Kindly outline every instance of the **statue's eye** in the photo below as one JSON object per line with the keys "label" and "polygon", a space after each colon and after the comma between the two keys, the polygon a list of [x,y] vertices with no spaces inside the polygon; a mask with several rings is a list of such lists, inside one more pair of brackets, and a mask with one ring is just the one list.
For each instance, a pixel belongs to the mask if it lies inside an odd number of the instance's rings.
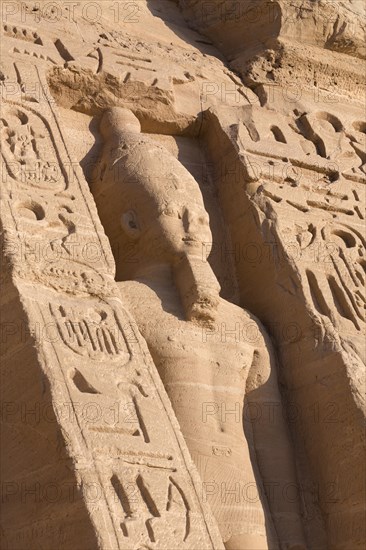
{"label": "statue's eye", "polygon": [[123,229],[127,231],[130,236],[135,235],[135,236],[138,234],[139,230],[139,226],[138,222],[137,217],[134,211],[127,211],[129,212],[124,212],[121,217],[121,224]]}
{"label": "statue's eye", "polygon": [[176,209],[172,207],[167,207],[163,210],[163,214],[167,216],[174,217],[179,217]]}

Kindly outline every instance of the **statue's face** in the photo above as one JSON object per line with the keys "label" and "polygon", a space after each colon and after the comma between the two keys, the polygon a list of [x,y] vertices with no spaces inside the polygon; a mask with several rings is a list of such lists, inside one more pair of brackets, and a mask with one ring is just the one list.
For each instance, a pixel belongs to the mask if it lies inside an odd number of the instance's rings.
{"label": "statue's face", "polygon": [[[120,224],[128,240],[134,240],[142,255],[150,259],[170,261],[182,255],[207,255],[211,249],[212,238],[208,218],[198,184],[185,168],[181,166],[179,162],[164,149],[141,137],[140,143],[133,139],[131,150],[122,155],[123,160],[118,161],[120,182],[123,189],[121,197],[114,195],[110,209],[111,213],[116,210],[121,202],[127,207],[120,215]],[[102,135],[107,142],[112,136],[121,139],[118,147],[114,146],[117,151],[123,142],[131,144],[130,136],[139,136],[141,130],[139,121],[130,110],[118,107],[106,111],[103,116],[100,128]],[[104,186],[101,179],[93,188],[98,196],[97,186]],[[106,148],[106,166],[109,161],[110,149]],[[172,174],[175,185],[167,185]],[[111,217],[107,215],[105,227],[109,224]],[[114,193],[118,193],[118,184],[114,189]],[[137,183],[129,182],[130,177]],[[122,183],[125,178],[126,184]]]}
{"label": "statue's face", "polygon": [[170,242],[173,250],[182,253],[189,255],[203,255],[211,245],[212,237],[209,224],[209,218],[202,201],[197,201],[187,198],[188,202],[184,205],[173,200],[161,209],[158,219],[159,226],[165,239]]}
{"label": "statue's face", "polygon": [[212,247],[212,236],[209,225],[209,220],[199,189],[193,189],[191,194],[184,193],[185,201],[181,195],[178,200],[173,197],[165,197],[163,201],[160,199],[158,203],[152,199],[144,201],[144,204],[135,204],[134,210],[125,211],[122,215],[121,220],[122,228],[130,238],[138,242],[139,248],[149,256],[158,259],[164,254],[168,260],[184,255],[200,256],[206,258]]}

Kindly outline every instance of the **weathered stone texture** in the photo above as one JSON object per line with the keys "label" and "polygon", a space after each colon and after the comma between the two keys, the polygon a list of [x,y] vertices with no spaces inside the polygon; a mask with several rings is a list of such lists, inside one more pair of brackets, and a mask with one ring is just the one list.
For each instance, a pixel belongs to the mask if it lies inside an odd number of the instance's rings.
{"label": "weathered stone texture", "polygon": [[365,165],[366,157],[364,7],[363,1],[149,0],[82,2],[3,2],[1,43],[2,247],[1,296],[2,488],[1,539],[4,549],[90,548],[139,550],[206,549],[249,550],[271,548],[350,550],[364,547],[365,287]]}

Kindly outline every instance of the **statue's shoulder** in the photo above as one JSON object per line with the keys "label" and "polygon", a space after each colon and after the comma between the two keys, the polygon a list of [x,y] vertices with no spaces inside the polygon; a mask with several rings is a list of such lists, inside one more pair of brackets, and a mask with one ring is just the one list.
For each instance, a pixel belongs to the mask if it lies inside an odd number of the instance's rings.
{"label": "statue's shoulder", "polygon": [[219,311],[221,315],[230,317],[237,322],[238,321],[251,321],[255,324],[261,324],[258,318],[246,309],[238,305],[228,301],[220,297],[219,306]]}
{"label": "statue's shoulder", "polygon": [[[258,317],[253,314],[249,311],[242,307],[220,298],[219,311],[218,309],[219,316],[218,323],[224,323],[228,331],[231,326],[231,328],[239,331],[241,336],[247,341],[251,342],[257,347],[271,347],[271,340],[265,327]],[[236,325],[239,324],[239,330]]]}

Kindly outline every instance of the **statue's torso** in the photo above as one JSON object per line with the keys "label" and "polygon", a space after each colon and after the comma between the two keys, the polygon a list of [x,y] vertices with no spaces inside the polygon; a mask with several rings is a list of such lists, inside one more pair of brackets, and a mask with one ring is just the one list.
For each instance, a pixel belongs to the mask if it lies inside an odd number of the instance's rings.
{"label": "statue's torso", "polygon": [[[249,450],[252,444],[245,436],[243,419],[248,419],[249,414],[244,404],[246,384],[255,353],[260,353],[264,343],[261,328],[253,316],[236,306],[221,299],[217,313],[217,325],[211,329],[199,326],[185,319],[183,309],[174,289],[161,288],[158,293],[143,283],[130,281],[118,283],[123,300],[135,318],[140,330],[146,341],[169,397],[190,451],[204,483],[213,494],[209,494],[208,499],[222,530],[237,522],[250,522],[257,525],[260,531],[264,525],[263,506],[259,498],[252,497],[258,491]],[[214,486],[209,485],[214,480]]]}

